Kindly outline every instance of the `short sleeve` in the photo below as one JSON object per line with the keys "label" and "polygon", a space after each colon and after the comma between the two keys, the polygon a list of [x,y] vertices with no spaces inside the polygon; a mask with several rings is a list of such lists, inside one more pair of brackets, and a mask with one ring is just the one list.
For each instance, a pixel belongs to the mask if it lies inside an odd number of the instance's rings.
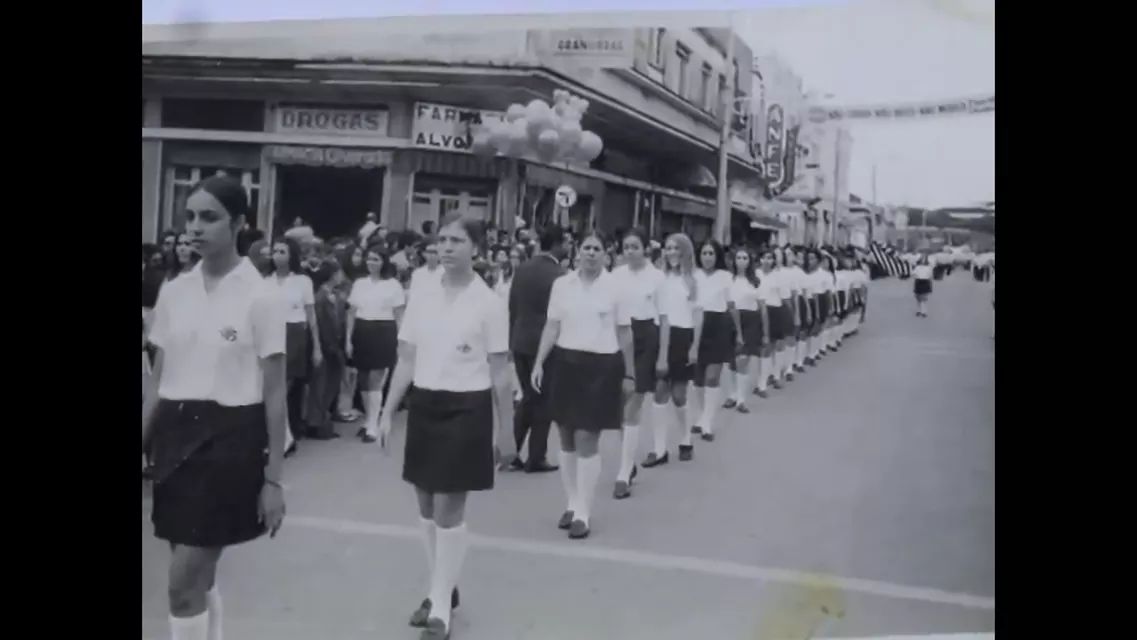
{"label": "short sleeve", "polygon": [[153,314],[153,318],[148,337],[149,342],[160,348],[165,348],[168,339],[169,331],[169,295],[163,296],[161,291],[159,291]]}
{"label": "short sleeve", "polygon": [[266,358],[273,355],[285,353],[286,347],[286,306],[282,296],[270,291],[263,291],[257,296],[251,307],[254,347],[259,358]]}
{"label": "short sleeve", "polygon": [[565,307],[566,305],[564,289],[564,276],[554,281],[551,291],[547,311],[547,318],[551,320],[562,321],[565,315]]}
{"label": "short sleeve", "polygon": [[390,295],[391,302],[391,306],[393,309],[405,306],[407,303],[407,298],[406,291],[396,282],[393,281],[392,291]]}
{"label": "short sleeve", "polygon": [[616,326],[629,326],[632,322],[633,304],[634,296],[624,295],[624,291],[619,286],[613,286],[611,292],[615,308]]}
{"label": "short sleeve", "polygon": [[500,296],[491,292],[485,298],[484,304],[489,308],[483,313],[483,332],[486,338],[486,350],[488,354],[504,353],[509,351],[509,339],[508,306],[506,301]]}
{"label": "short sleeve", "polygon": [[302,301],[304,306],[314,305],[315,300],[314,291],[314,286],[312,281],[307,275],[301,275],[300,278],[301,285]]}
{"label": "short sleeve", "polygon": [[422,304],[422,293],[418,295],[412,296],[407,304],[398,333],[397,340],[413,345],[417,344],[418,336],[417,328],[420,323],[417,320]]}

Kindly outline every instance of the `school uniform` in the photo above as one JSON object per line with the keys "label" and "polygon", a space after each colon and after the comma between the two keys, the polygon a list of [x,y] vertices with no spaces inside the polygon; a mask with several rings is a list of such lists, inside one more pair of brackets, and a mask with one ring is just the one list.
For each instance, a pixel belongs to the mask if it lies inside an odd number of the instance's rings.
{"label": "school uniform", "polygon": [[206,293],[200,265],[186,275],[168,283],[159,299],[149,339],[165,353],[152,436],[154,463],[154,493],[152,519],[157,537],[172,543],[200,547],[222,547],[252,540],[266,531],[258,515],[259,496],[263,486],[268,442],[261,359],[286,353],[286,305],[248,261],[242,261],[219,281],[212,292]]}
{"label": "school uniform", "polygon": [[439,265],[432,270],[425,265],[418,268],[412,273],[408,290],[408,295],[412,295],[415,290],[420,287],[423,282],[430,281],[439,282],[443,272],[443,268]]}
{"label": "school uniform", "polygon": [[307,323],[306,307],[314,304],[314,288],[311,280],[307,275],[290,273],[282,278],[272,274],[264,278],[270,285],[275,287],[282,298],[286,308],[285,320],[287,324],[287,377],[289,381],[302,380],[307,378],[311,348]]}
{"label": "school uniform", "polygon": [[834,314],[832,294],[835,288],[834,277],[832,273],[821,268],[819,268],[813,272],[813,277],[814,289],[817,294],[819,318],[819,329],[824,330],[827,322]]}
{"label": "school uniform", "polygon": [[617,336],[617,326],[630,326],[629,305],[625,303],[620,281],[608,272],[602,270],[596,280],[589,284],[584,283],[577,271],[563,275],[554,282],[550,295],[548,318],[559,322],[560,330],[553,350],[549,357],[551,365],[550,398],[551,416],[564,429],[594,432],[619,429],[622,421],[622,382],[626,374],[624,362]]}
{"label": "school uniform", "polygon": [[668,353],[666,357],[668,370],[666,381],[672,384],[689,382],[693,376],[693,368],[689,362],[689,352],[694,339],[694,321],[697,313],[702,313],[697,301],[691,300],[687,285],[683,277],[677,274],[666,274],[660,292],[660,314],[667,316],[670,328]]}
{"label": "school uniform", "polygon": [[361,371],[375,371],[393,368],[396,360],[398,331],[395,320],[395,310],[407,304],[406,292],[396,279],[390,278],[377,280],[370,277],[358,279],[353,285],[347,302],[356,313],[351,339],[353,350],[351,364]]}
{"label": "school uniform", "polygon": [[761,295],[758,287],[754,286],[746,276],[734,276],[730,291],[730,298],[739,312],[743,338],[742,355],[760,356],[763,333],[760,310]]}
{"label": "school uniform", "polygon": [[837,295],[837,316],[840,321],[844,321],[848,315],[849,309],[849,272],[844,269],[838,269],[835,275],[835,288]]}
{"label": "school uniform", "polygon": [[927,264],[919,264],[913,269],[914,289],[915,296],[928,296],[932,291],[932,281],[934,277],[933,268]]}
{"label": "school uniform", "polygon": [[759,270],[757,274],[760,280],[758,290],[760,299],[764,302],[768,312],[770,333],[767,344],[772,345],[788,337],[788,332],[784,316],[782,288],[778,281],[780,277],[779,272],[775,270],[765,273]]}
{"label": "school uniform", "polygon": [[[801,268],[796,265],[782,269],[783,280],[792,294],[798,294],[797,311],[799,322],[799,328],[790,335],[795,339],[799,339],[808,329],[806,322],[807,315],[806,274]],[[792,314],[791,316],[791,328],[792,326]]]}
{"label": "school uniform", "polygon": [[724,270],[716,270],[711,275],[700,269],[695,271],[694,275],[697,287],[698,305],[703,311],[703,323],[698,355],[698,367],[703,371],[707,365],[728,363],[734,359],[736,343],[734,323],[728,312],[728,306],[733,275]]}
{"label": "school uniform", "polygon": [[407,431],[402,478],[428,493],[457,493],[492,489],[494,484],[494,436],[492,382],[488,356],[507,352],[509,348],[508,326],[504,306],[482,279],[476,277],[452,301],[446,300],[441,280],[425,282],[410,299],[397,339],[415,347],[413,389],[408,398]]}
{"label": "school uniform", "polygon": [[665,278],[664,274],[649,263],[645,263],[644,267],[637,272],[626,265],[621,265],[612,271],[612,276],[617,280],[624,291],[623,295],[629,308],[633,337],[635,389],[637,393],[649,393],[654,389],[655,379],[655,366],[658,359],[660,342],[659,332],[660,298]]}

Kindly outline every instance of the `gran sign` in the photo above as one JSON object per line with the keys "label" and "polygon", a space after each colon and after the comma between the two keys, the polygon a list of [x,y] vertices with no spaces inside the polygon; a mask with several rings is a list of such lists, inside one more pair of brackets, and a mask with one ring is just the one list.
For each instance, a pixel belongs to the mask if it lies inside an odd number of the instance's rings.
{"label": "gran sign", "polygon": [[505,116],[502,112],[472,109],[440,104],[420,102],[415,104],[412,128],[412,143],[414,147],[419,148],[468,153],[472,143],[473,133],[476,129],[490,120],[500,120]]}
{"label": "gran sign", "polygon": [[388,113],[386,109],[362,109],[281,105],[276,110],[276,126],[278,132],[316,134],[326,134],[377,137],[384,137],[388,135]]}

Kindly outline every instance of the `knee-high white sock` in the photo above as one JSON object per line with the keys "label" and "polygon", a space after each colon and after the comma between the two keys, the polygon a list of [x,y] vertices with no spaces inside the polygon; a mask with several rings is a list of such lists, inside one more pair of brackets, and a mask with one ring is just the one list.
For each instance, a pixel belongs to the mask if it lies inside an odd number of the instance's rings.
{"label": "knee-high white sock", "polygon": [[772,373],[776,380],[781,381],[784,379],[784,365],[785,353],[784,349],[779,349],[775,351],[773,358],[773,368]]}
{"label": "knee-high white sock", "polygon": [[206,593],[207,601],[207,612],[209,617],[208,634],[208,640],[223,640],[223,629],[222,625],[223,611],[223,604],[221,595],[215,578],[214,586]]}
{"label": "knee-high white sock", "polygon": [[795,359],[795,363],[799,368],[804,367],[804,361],[807,350],[807,340],[800,340],[796,343],[795,350],[796,357]]}
{"label": "knee-high white sock", "polygon": [[773,357],[763,357],[759,359],[758,375],[756,387],[760,391],[764,392],[768,389],[769,378],[773,370]]}
{"label": "knee-high white sock", "polygon": [[720,408],[721,396],[721,387],[706,387],[704,391],[705,399],[700,423],[705,433],[713,433],[715,415]]}
{"label": "knee-high white sock", "polygon": [[752,366],[752,361],[748,360],[746,366],[747,371],[738,373],[736,377],[733,397],[737,403],[744,404],[753,388],[749,370]]}
{"label": "knee-high white sock", "polygon": [[465,557],[468,544],[468,535],[466,527],[463,523],[451,528],[438,527],[436,531],[435,568],[433,572],[430,594],[431,606],[430,618],[436,618],[442,620],[449,630],[451,594],[457,582]]}
{"label": "knee-high white sock", "polygon": [[208,640],[209,628],[209,613],[206,611],[196,616],[180,618],[170,615],[169,620],[172,640]]}
{"label": "knee-high white sock", "polygon": [[661,457],[667,452],[668,432],[671,421],[670,403],[658,403],[653,401],[653,408],[654,412],[653,419],[653,451],[657,457]]}
{"label": "knee-high white sock", "polygon": [[427,588],[429,592],[429,589],[435,566],[436,534],[436,525],[433,519],[420,518],[420,532],[422,535],[422,540],[426,554],[428,583]]}
{"label": "knee-high white sock", "polygon": [[693,405],[688,404],[683,407],[676,407],[676,411],[681,433],[680,444],[684,446],[690,446],[692,443],[692,437],[691,428],[692,421],[696,415]]}
{"label": "knee-high white sock", "polygon": [[616,479],[620,481],[628,482],[635,463],[635,457],[638,447],[640,428],[638,425],[625,424],[622,430],[621,457],[621,464]]}
{"label": "knee-high white sock", "polygon": [[288,424],[288,419],[286,414],[285,418],[286,422],[285,427],[284,448],[286,452],[292,445],[294,441],[291,431],[290,424]]}
{"label": "knee-high white sock", "polygon": [[589,457],[577,457],[577,482],[578,510],[574,512],[574,520],[581,520],[589,525],[592,506],[601,471],[601,456],[597,453]]}
{"label": "knee-high white sock", "polygon": [[[723,365],[720,375],[720,385],[725,389],[730,390],[735,388],[734,381],[737,375],[734,371],[730,370],[727,365]],[[737,401],[737,397],[733,399]]]}
{"label": "knee-high white sock", "polygon": [[576,488],[577,488],[577,453],[562,451],[560,457],[560,474],[563,486],[566,496],[566,511],[571,511],[575,513],[578,509],[578,504]]}

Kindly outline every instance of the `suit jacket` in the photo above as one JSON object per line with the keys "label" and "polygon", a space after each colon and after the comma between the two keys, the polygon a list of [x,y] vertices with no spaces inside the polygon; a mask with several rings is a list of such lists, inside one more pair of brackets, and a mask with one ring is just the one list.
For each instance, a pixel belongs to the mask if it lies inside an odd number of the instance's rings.
{"label": "suit jacket", "polygon": [[510,347],[513,352],[536,357],[542,331],[546,323],[547,311],[553,282],[564,273],[558,262],[547,254],[540,254],[520,265],[515,272],[510,289],[509,301]]}

